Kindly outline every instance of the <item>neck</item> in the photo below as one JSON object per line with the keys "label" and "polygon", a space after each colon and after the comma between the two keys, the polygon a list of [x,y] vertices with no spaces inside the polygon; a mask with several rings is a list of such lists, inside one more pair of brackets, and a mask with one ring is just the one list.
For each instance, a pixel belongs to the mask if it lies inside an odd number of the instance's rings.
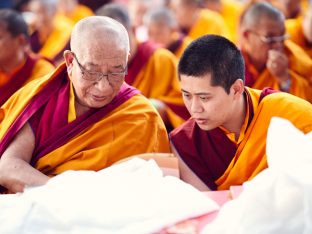
{"label": "neck", "polygon": [[225,125],[224,127],[229,131],[234,133],[235,135],[235,139],[238,140],[242,126],[243,126],[246,117],[247,111],[247,101],[244,94],[243,93],[237,103],[233,108],[232,114],[231,116],[230,123]]}
{"label": "neck", "polygon": [[9,59],[2,61],[0,66],[2,71],[7,74],[10,74],[25,61],[26,57],[26,54],[22,51],[20,52],[19,52],[14,56]]}
{"label": "neck", "polygon": [[89,110],[90,110],[90,108],[85,106],[81,104],[77,101],[75,101],[75,106],[76,118],[77,118],[82,115]]}

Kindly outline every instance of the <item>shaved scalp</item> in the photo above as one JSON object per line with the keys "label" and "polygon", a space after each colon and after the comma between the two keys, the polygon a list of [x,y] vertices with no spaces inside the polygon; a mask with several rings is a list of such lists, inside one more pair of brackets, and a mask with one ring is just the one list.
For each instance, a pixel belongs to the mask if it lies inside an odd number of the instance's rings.
{"label": "shaved scalp", "polygon": [[54,15],[56,13],[57,9],[57,0],[31,0],[30,3],[31,5],[31,3],[35,3],[35,2],[40,4],[45,10],[47,12],[51,15]]}
{"label": "shaved scalp", "polygon": [[285,18],[282,12],[270,4],[265,2],[260,2],[252,5],[248,7],[242,15],[241,17],[240,24],[246,28],[252,28],[257,27],[257,26],[261,19],[265,18],[273,21],[277,21],[284,22]]}
{"label": "shaved scalp", "polygon": [[128,33],[124,26],[122,24],[111,18],[103,16],[92,16],[83,19],[78,22],[75,26],[72,32],[71,37],[70,45],[72,51],[78,51],[90,41],[94,42],[95,41],[99,43],[104,43],[104,41],[108,41],[116,43],[120,47],[124,47],[128,54],[130,49]]}
{"label": "shaved scalp", "polygon": [[148,11],[144,18],[144,23],[147,24],[152,23],[163,24],[167,25],[171,28],[175,28],[177,27],[177,23],[173,12],[167,8],[161,7],[163,8],[158,8]]}

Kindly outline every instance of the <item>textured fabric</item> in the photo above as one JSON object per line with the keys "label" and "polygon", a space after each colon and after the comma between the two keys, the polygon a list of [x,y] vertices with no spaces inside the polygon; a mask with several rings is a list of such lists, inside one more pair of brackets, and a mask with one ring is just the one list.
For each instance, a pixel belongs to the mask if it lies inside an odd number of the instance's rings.
{"label": "textured fabric", "polygon": [[[201,130],[194,123],[192,128],[186,127],[193,120],[189,120],[186,124],[175,130],[170,134],[170,138],[175,148],[180,156],[195,174],[210,188],[219,190],[228,189],[232,185],[239,185],[251,179],[261,171],[267,167],[265,150],[266,148],[266,139],[267,131],[271,118],[275,116],[290,120],[297,128],[306,133],[312,130],[312,105],[305,101],[292,95],[280,92],[271,94],[266,96],[262,95],[263,99],[259,102],[261,91],[248,88],[247,94],[250,98],[248,104],[250,116],[248,125],[242,140],[236,147],[232,142],[228,140],[223,132],[217,129],[208,132]],[[190,131],[196,128],[197,136]]]}
{"label": "textured fabric", "polygon": [[[52,76],[49,75],[41,79],[35,80],[15,94],[11,98],[1,109],[2,117],[0,121],[0,154],[2,154],[19,129],[28,121],[32,122],[32,128],[36,122],[29,120],[33,117],[40,121],[44,120],[47,124],[39,122],[34,130],[37,138],[32,162],[33,166],[48,176],[52,176],[67,170],[99,170],[111,165],[115,162],[132,155],[149,152],[170,152],[167,134],[162,120],[148,101],[133,88],[125,84],[119,93],[111,103],[102,108],[91,110],[68,124],[68,113],[70,96],[69,81],[67,77],[65,64],[62,64]],[[136,91],[129,95],[128,91]],[[36,117],[42,110],[42,114]]]}

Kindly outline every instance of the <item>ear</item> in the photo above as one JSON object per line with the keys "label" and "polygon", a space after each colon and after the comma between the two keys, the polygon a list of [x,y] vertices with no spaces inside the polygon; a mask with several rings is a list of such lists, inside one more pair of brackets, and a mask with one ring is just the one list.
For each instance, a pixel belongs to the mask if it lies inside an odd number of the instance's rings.
{"label": "ear", "polygon": [[64,59],[67,67],[67,71],[70,78],[71,78],[72,73],[73,65],[74,56],[71,51],[67,50],[65,50],[63,54]]}
{"label": "ear", "polygon": [[231,88],[231,92],[233,93],[234,97],[234,99],[238,99],[240,98],[244,91],[244,83],[242,79],[237,79],[233,84]]}
{"label": "ear", "polygon": [[23,34],[21,34],[17,36],[17,38],[19,45],[23,45],[21,46],[26,47],[28,44],[28,40],[27,40],[25,35]]}

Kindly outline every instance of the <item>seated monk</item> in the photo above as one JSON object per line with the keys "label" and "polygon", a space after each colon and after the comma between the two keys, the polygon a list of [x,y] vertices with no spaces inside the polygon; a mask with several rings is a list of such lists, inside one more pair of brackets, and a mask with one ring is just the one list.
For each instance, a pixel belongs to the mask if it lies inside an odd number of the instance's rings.
{"label": "seated monk", "polygon": [[192,117],[184,124],[170,133],[170,138],[174,152],[179,158],[180,175],[183,180],[202,190],[223,190],[235,185],[239,185],[251,179],[267,167],[266,154],[266,135],[271,118],[275,116],[287,119],[305,133],[312,131],[312,104],[302,99],[284,92],[280,92],[270,89],[258,90],[250,88],[244,86],[244,59],[240,52],[232,42],[220,36],[212,35],[206,35],[192,42],[181,57],[178,67],[184,102]]}
{"label": "seated monk", "polygon": [[170,0],[170,7],[174,13],[180,29],[183,32],[188,36],[194,40],[195,39],[206,34],[212,34],[221,35],[226,37],[230,37],[230,34],[226,24],[223,18],[219,13],[206,9],[201,8],[201,0]]}
{"label": "seated monk", "polygon": [[78,0],[58,0],[58,6],[57,4],[58,9],[58,13],[67,17],[75,23],[76,23],[80,20],[89,16],[90,16],[94,15],[93,11],[88,7],[84,5],[81,4],[80,5]]}
{"label": "seated monk", "polygon": [[279,90],[287,92],[312,102],[312,92],[308,82],[312,73],[312,61],[309,57],[299,46],[287,39],[287,35],[285,35],[285,20],[283,15],[278,9],[267,3],[257,3],[248,7],[242,16],[240,24],[241,43],[241,47],[246,63],[246,85],[250,87],[261,89],[265,87],[270,87]]}
{"label": "seated monk", "polygon": [[31,36],[31,40],[30,41],[32,50],[36,53],[38,53],[54,62],[56,64],[60,64],[63,60],[62,56],[64,51],[69,48],[70,33],[74,25],[73,21],[63,15],[57,14],[57,0],[31,0],[28,5],[28,10],[35,14],[35,21],[31,27],[35,30],[34,31]]}
{"label": "seated monk", "polygon": [[148,35],[149,40],[159,44],[163,47],[168,49],[170,51],[179,59],[187,46],[191,43],[192,39],[180,32],[173,12],[166,8],[156,8],[148,11],[144,18],[144,23],[147,27]]}
{"label": "seated monk", "polygon": [[25,84],[54,70],[54,66],[48,61],[34,54],[28,53],[29,42],[29,38],[27,25],[21,14],[13,10],[7,9],[1,9],[0,12],[0,51],[0,107],[5,103],[10,96]]}
{"label": "seated monk", "polygon": [[12,96],[3,106],[0,110],[0,184],[11,192],[21,192],[25,186],[41,185],[47,182],[49,178],[68,170],[92,170],[97,171],[107,167],[124,158],[137,154],[157,152],[168,153],[170,149],[166,129],[159,115],[147,99],[134,88],[126,84],[124,80],[129,52],[129,39],[126,29],[118,22],[107,17],[92,16],[79,21],[74,28],[71,37],[71,49],[64,52],[65,64],[60,65],[54,73],[31,82]]}
{"label": "seated monk", "polygon": [[208,9],[219,13],[223,17],[226,24],[230,33],[230,38],[235,44],[238,40],[238,29],[239,19],[241,14],[243,10],[243,4],[240,2],[236,0],[203,0],[204,7]]}
{"label": "seated monk", "polygon": [[96,12],[96,14],[110,17],[122,23],[128,31],[130,39],[130,56],[128,64],[128,73],[126,77],[126,82],[140,90],[143,95],[149,98],[162,117],[168,129],[181,125],[185,120],[189,118],[189,115],[183,103],[183,102],[177,75],[177,60],[171,52],[163,48],[160,48],[155,44],[151,42],[139,43],[136,38],[132,29],[131,24],[127,10],[121,5],[112,3],[105,5]]}
{"label": "seated monk", "polygon": [[294,21],[286,21],[286,27],[287,31],[290,35],[290,39],[304,49],[304,50],[310,57],[312,60],[312,4],[308,9],[304,16],[298,20]]}

